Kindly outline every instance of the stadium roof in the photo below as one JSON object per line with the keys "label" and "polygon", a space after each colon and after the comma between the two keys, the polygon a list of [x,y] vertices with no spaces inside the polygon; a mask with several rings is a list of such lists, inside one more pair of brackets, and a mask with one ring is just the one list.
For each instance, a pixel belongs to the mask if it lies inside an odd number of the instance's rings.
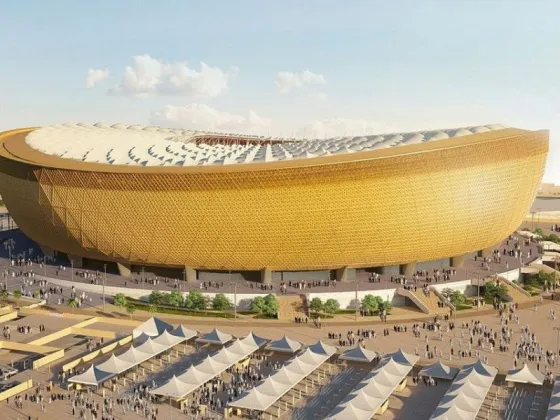
{"label": "stadium roof", "polygon": [[27,144],[34,149],[47,154],[76,161],[114,165],[151,166],[199,166],[259,163],[299,159],[307,159],[316,157],[354,153],[422,143],[500,130],[507,127],[498,124],[450,129],[376,135],[349,136],[320,139],[285,139],[237,134],[231,134],[150,127],[136,125],[128,126],[121,124],[108,125],[103,123],[92,125],[83,123],[75,124],[66,124],[41,127],[29,133],[26,138]]}

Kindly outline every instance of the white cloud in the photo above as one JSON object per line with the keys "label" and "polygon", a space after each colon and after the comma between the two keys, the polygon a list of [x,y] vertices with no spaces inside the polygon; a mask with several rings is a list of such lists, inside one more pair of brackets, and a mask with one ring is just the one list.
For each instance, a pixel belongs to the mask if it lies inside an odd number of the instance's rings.
{"label": "white cloud", "polygon": [[229,70],[225,71],[217,67],[212,67],[203,62],[200,63],[200,70],[190,68],[186,62],[179,62],[167,63],[153,58],[148,55],[132,56],[132,64],[126,67],[122,80],[118,85],[109,91],[110,94],[128,96],[173,95],[196,97],[216,97],[228,88],[229,81],[238,74],[238,68],[234,67]]}
{"label": "white cloud", "polygon": [[170,105],[165,106],[163,110],[152,113],[151,118],[152,124],[168,127],[177,128],[193,129],[215,131],[226,131],[253,134],[267,134],[271,123],[271,119],[262,117],[255,112],[250,110],[247,116],[238,115],[220,111],[203,104],[189,104],[191,105],[177,107]]}
{"label": "white cloud", "polygon": [[310,93],[309,96],[313,98],[317,99],[321,101],[326,101],[328,97],[328,95],[324,92],[318,92],[314,93]]}
{"label": "white cloud", "polygon": [[86,88],[90,89],[91,88],[93,87],[98,83],[108,78],[109,74],[109,70],[107,69],[89,69],[87,73],[86,82]]}
{"label": "white cloud", "polygon": [[374,120],[354,119],[342,118],[337,117],[320,120],[313,120],[297,131],[298,136],[303,136],[307,138],[328,138],[330,137],[375,134],[380,134],[398,131],[386,124]]}
{"label": "white cloud", "polygon": [[322,74],[314,73],[309,70],[305,70],[299,73],[289,72],[278,72],[277,74],[275,83],[281,93],[288,93],[296,89],[301,89],[313,85],[322,85],[326,84],[326,79]]}

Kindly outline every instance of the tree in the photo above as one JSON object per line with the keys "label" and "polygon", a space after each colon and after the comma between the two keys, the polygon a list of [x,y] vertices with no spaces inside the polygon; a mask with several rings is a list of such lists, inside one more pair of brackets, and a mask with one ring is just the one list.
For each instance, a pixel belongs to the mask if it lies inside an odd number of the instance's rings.
{"label": "tree", "polygon": [[158,305],[164,304],[166,300],[166,298],[164,294],[160,292],[156,291],[152,291],[152,292],[149,297],[149,301],[151,304]]}
{"label": "tree", "polygon": [[214,310],[218,310],[222,311],[226,310],[231,309],[233,305],[232,304],[230,300],[223,293],[219,293],[214,296],[214,297],[212,301],[212,307]]}
{"label": "tree", "polygon": [[5,300],[9,297],[9,293],[6,289],[2,289],[1,291],[0,289],[0,299]]}
{"label": "tree", "polygon": [[493,300],[496,298],[501,301],[505,301],[509,300],[509,295],[507,287],[505,284],[498,285],[494,282],[487,282],[484,287],[485,292],[484,293],[484,297],[488,300]]}
{"label": "tree", "polygon": [[198,310],[206,310],[206,301],[204,295],[198,290],[191,290],[185,298],[184,302],[184,306],[189,309]]}
{"label": "tree", "polygon": [[546,236],[544,234],[544,233],[541,228],[536,228],[534,231],[534,233],[542,237]]}
{"label": "tree", "polygon": [[450,294],[449,299],[452,305],[456,307],[456,308],[461,305],[465,303],[467,299],[466,298],[464,294],[460,291],[459,290],[455,290]]}
{"label": "tree", "polygon": [[13,292],[14,298],[19,299],[21,298],[22,294],[21,290],[18,289]]}
{"label": "tree", "polygon": [[73,313],[75,308],[78,307],[78,303],[77,299],[73,298],[71,299],[69,299],[67,305],[70,309],[71,308],[72,313]]}
{"label": "tree", "polygon": [[324,303],[324,310],[328,313],[335,313],[340,307],[340,303],[335,299],[331,299],[333,298],[329,299]]}
{"label": "tree", "polygon": [[271,294],[269,294],[264,298],[265,306],[265,314],[269,316],[276,316],[278,312],[278,302],[275,295]]}
{"label": "tree", "polygon": [[119,293],[115,295],[113,301],[114,305],[118,308],[125,308],[127,305],[127,299],[125,295],[121,293]]}
{"label": "tree", "polygon": [[176,307],[183,306],[184,304],[184,300],[183,295],[179,292],[175,290],[167,294],[166,293],[165,300],[167,305]]}
{"label": "tree", "polygon": [[254,298],[253,298],[250,305],[251,310],[255,312],[261,313],[261,314],[265,312],[265,302],[263,297],[259,296],[258,296]]}
{"label": "tree", "polygon": [[381,312],[385,311],[386,314],[390,313],[390,312],[392,308],[392,303],[389,301],[383,301],[379,304],[378,311]]}
{"label": "tree", "polygon": [[323,304],[322,300],[318,297],[314,297],[311,301],[309,307],[312,312],[321,312],[323,309]]}
{"label": "tree", "polygon": [[132,318],[132,316],[135,311],[136,311],[136,307],[134,305],[130,304],[129,303],[126,307],[126,310],[130,317],[131,320]]}
{"label": "tree", "polygon": [[379,307],[379,302],[378,297],[369,294],[363,297],[361,304],[362,308],[362,309],[370,313],[373,313],[377,311]]}

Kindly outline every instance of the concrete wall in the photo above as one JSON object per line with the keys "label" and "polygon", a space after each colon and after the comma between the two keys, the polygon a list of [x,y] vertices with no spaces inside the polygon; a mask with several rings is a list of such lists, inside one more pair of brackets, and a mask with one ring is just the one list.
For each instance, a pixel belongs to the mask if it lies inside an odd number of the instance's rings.
{"label": "concrete wall", "polygon": [[[355,291],[348,291],[346,292],[316,293],[309,293],[307,296],[309,301],[316,297],[317,297],[324,301],[333,298],[337,300],[340,304],[341,309],[349,309],[354,308],[354,303],[356,296]],[[386,289],[384,290],[358,291],[358,298],[359,300],[363,299],[366,295],[370,294],[374,296],[379,296],[384,300],[388,300],[392,302],[393,306],[405,306],[405,299],[397,295],[396,294],[396,289]]]}

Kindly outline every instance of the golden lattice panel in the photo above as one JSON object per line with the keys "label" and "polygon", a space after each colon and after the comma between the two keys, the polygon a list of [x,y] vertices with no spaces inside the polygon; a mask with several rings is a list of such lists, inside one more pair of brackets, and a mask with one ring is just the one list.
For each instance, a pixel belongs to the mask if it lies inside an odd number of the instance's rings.
{"label": "golden lattice panel", "polygon": [[250,270],[297,270],[381,266],[438,259],[470,252],[496,244],[517,228],[530,208],[543,173],[548,147],[548,133],[513,130],[509,136],[484,135],[489,141],[454,142],[454,146],[421,151],[416,147],[398,154],[360,159],[360,154],[354,154],[355,160],[317,165],[262,168],[258,170],[160,172],[110,172],[74,170],[30,164],[3,153],[0,180],[0,192],[14,219],[24,232],[39,243],[70,254],[126,262],[212,269]]}

